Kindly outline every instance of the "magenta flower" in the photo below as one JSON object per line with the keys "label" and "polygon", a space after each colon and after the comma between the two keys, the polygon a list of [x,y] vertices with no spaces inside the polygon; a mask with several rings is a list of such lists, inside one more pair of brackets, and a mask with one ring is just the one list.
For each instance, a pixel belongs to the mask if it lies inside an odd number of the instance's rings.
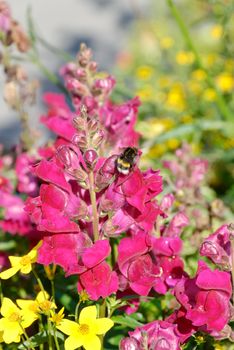
{"label": "magenta flower", "polygon": [[88,236],[80,232],[74,232],[76,233],[55,234],[52,236],[48,236],[43,238],[43,242],[41,247],[39,248],[37,262],[44,265],[55,264],[60,266],[66,271],[70,271],[77,270],[78,263],[85,248],[91,246],[92,243]]}
{"label": "magenta flower", "polygon": [[223,267],[226,269],[231,270],[232,268],[231,244],[230,240],[231,236],[231,232],[228,225],[223,225],[215,232],[206,238],[202,244],[202,245],[200,249],[200,253],[202,256],[206,256],[214,262],[214,263]]}
{"label": "magenta flower", "polygon": [[185,318],[191,321],[194,326],[199,327],[209,333],[213,331],[221,331],[229,321],[230,317],[230,298],[232,294],[232,288],[230,275],[229,273],[217,270],[211,271],[204,262],[200,261],[197,274],[194,278],[184,278],[179,281],[175,287],[175,295],[178,301],[186,311],[185,312]]}
{"label": "magenta flower", "polygon": [[48,105],[49,109],[47,115],[41,117],[40,120],[42,124],[46,125],[48,129],[52,131],[59,136],[69,141],[71,141],[77,130],[73,126],[72,121],[74,116],[67,105],[65,101],[65,97],[61,94],[51,93],[46,93],[44,96],[44,102]]}
{"label": "magenta flower", "polygon": [[100,297],[105,298],[116,292],[118,289],[118,277],[116,272],[111,270],[110,266],[104,261],[88,270],[79,276],[78,286],[78,292],[85,290],[88,294],[90,299],[94,300],[98,300]]}
{"label": "magenta flower", "polygon": [[120,346],[120,350],[138,350],[142,349],[167,350],[180,350],[180,343],[178,335],[176,333],[176,326],[168,322],[164,321],[154,321],[139,328],[132,332],[129,332],[130,338],[126,338],[121,341]]}
{"label": "magenta flower", "polygon": [[17,188],[19,192],[24,193],[28,195],[33,197],[37,195],[38,193],[38,182],[36,176],[32,173],[32,169],[31,168],[33,164],[36,160],[30,156],[26,153],[21,153],[21,154],[17,156],[15,167],[15,169],[18,180]]}
{"label": "magenta flower", "polygon": [[160,276],[161,272],[160,268],[156,265],[151,256],[150,252],[152,249],[152,241],[151,237],[147,234],[143,233],[138,233],[133,237],[127,238],[123,238],[120,242],[118,248],[118,265],[119,269],[122,274],[127,280],[131,289],[136,293],[140,295],[148,295],[151,289],[157,282],[158,277]]}

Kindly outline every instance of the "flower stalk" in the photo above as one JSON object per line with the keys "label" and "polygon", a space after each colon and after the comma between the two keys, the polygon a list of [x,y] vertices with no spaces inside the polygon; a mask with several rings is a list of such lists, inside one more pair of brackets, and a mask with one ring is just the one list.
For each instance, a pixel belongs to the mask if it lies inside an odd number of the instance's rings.
{"label": "flower stalk", "polygon": [[89,191],[91,203],[92,209],[92,213],[93,217],[92,220],[93,234],[94,242],[98,240],[99,238],[99,224],[97,208],[96,195],[94,188],[94,175],[93,171],[90,171],[89,176]]}

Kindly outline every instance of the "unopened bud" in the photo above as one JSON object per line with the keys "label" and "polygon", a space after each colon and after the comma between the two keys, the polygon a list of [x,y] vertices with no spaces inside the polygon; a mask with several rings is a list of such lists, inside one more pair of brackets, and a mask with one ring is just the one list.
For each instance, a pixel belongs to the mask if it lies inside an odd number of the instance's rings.
{"label": "unopened bud", "polygon": [[75,128],[79,131],[81,131],[85,130],[86,125],[86,121],[80,116],[76,116],[73,120],[73,124]]}
{"label": "unopened bud", "polygon": [[92,149],[88,149],[90,150],[85,151],[84,155],[84,159],[86,163],[86,164],[89,168],[93,169],[97,161],[98,157],[98,155],[96,151]]}
{"label": "unopened bud", "polygon": [[92,139],[92,144],[93,148],[97,149],[98,148],[99,148],[103,140],[104,136],[104,131],[102,130],[98,130],[95,134]]}
{"label": "unopened bud", "polygon": [[125,338],[120,341],[119,349],[122,350],[139,350],[140,346],[139,342],[136,339],[128,337],[129,338]]}

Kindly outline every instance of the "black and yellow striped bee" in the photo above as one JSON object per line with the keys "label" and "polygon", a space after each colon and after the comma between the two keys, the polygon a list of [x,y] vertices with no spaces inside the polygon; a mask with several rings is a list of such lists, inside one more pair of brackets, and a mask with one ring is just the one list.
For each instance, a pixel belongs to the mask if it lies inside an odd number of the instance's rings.
{"label": "black and yellow striped bee", "polygon": [[130,171],[133,167],[135,163],[138,152],[137,148],[132,147],[128,147],[124,149],[124,150],[119,156],[117,159],[117,168],[118,172],[124,175],[128,175]]}

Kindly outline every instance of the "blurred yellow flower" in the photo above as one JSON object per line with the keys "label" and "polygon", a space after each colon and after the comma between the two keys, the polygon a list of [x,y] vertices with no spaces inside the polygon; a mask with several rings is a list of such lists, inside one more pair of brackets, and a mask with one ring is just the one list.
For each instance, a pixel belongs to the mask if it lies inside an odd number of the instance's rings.
{"label": "blurred yellow flower", "polygon": [[136,77],[139,79],[143,80],[147,80],[151,78],[152,76],[154,71],[152,67],[148,66],[140,66],[136,71]]}
{"label": "blurred yellow flower", "polygon": [[234,80],[233,76],[229,73],[228,72],[224,72],[222,73],[216,77],[216,83],[218,87],[221,91],[226,93],[227,92],[231,92],[233,88],[234,84]]}
{"label": "blurred yellow flower", "polygon": [[211,102],[215,100],[216,98],[216,94],[215,90],[211,88],[208,88],[204,90],[203,96],[204,100]]}
{"label": "blurred yellow flower", "polygon": [[151,148],[147,153],[145,156],[145,157],[152,158],[150,159],[160,157],[162,155],[166,152],[167,148],[165,144],[157,144]]}
{"label": "blurred yellow flower", "polygon": [[171,150],[173,150],[177,149],[180,145],[180,141],[178,139],[174,138],[167,140],[166,143],[167,147]]}
{"label": "blurred yellow flower", "polygon": [[223,33],[223,29],[221,25],[214,25],[211,29],[211,36],[215,39],[220,39]]}
{"label": "blurred yellow flower", "polygon": [[168,93],[166,103],[168,107],[180,111],[184,109],[186,105],[185,101],[185,97],[182,85],[180,84],[174,84],[171,89]]}
{"label": "blurred yellow flower", "polygon": [[150,139],[159,135],[165,131],[166,130],[170,129],[174,124],[172,120],[168,118],[160,119],[156,118],[151,118],[144,121],[142,121],[138,122],[137,127],[137,129],[138,131],[143,133],[145,139]]}
{"label": "blurred yellow flower", "polygon": [[188,82],[188,87],[193,94],[198,95],[201,93],[202,89],[202,85],[200,84],[201,83],[195,80],[191,80],[189,81]]}
{"label": "blurred yellow flower", "polygon": [[191,115],[185,114],[187,115],[183,115],[181,119],[182,122],[185,123],[191,123],[193,121],[193,117]]}
{"label": "blurred yellow flower", "polygon": [[206,73],[205,71],[201,69],[197,69],[196,71],[195,69],[192,73],[192,78],[197,79],[195,80],[201,81],[205,79],[206,77]]}
{"label": "blurred yellow flower", "polygon": [[193,63],[194,61],[194,54],[192,52],[188,51],[179,51],[176,55],[176,62],[180,65],[188,65]]}
{"label": "blurred yellow flower", "polygon": [[3,298],[3,300],[1,308],[1,313],[3,317],[3,318],[0,319],[0,331],[4,332],[3,333],[2,336],[5,343],[9,344],[13,342],[19,342],[21,336],[24,332],[24,328],[28,327],[32,324],[34,320],[17,307],[9,298]]}
{"label": "blurred yellow flower", "polygon": [[165,88],[167,87],[171,84],[171,80],[169,76],[161,76],[160,78],[159,76],[158,83],[161,88]]}
{"label": "blurred yellow flower", "polygon": [[42,242],[41,240],[29,253],[21,257],[12,256],[8,256],[12,267],[0,273],[0,278],[3,279],[9,279],[19,271],[24,274],[29,274],[32,270],[32,264],[36,262],[37,258],[37,251],[40,246],[41,246]]}
{"label": "blurred yellow flower", "polygon": [[88,306],[81,310],[79,318],[79,324],[76,322],[67,319],[63,319],[57,327],[62,332],[69,336],[65,341],[65,350],[73,350],[78,348],[82,346],[86,350],[101,350],[101,343],[100,339],[97,335],[104,335],[114,324],[112,320],[108,318],[101,318],[97,319],[97,311],[96,306]]}
{"label": "blurred yellow flower", "polygon": [[218,57],[216,53],[209,53],[211,54],[204,55],[203,58],[204,62],[207,67],[211,67],[218,61]]}
{"label": "blurred yellow flower", "polygon": [[160,45],[163,49],[167,49],[171,48],[174,44],[174,39],[172,37],[168,36],[164,37],[160,40]]}
{"label": "blurred yellow flower", "polygon": [[152,99],[153,97],[154,99],[154,92],[151,86],[149,85],[145,85],[141,90],[140,88],[137,92],[136,90],[136,95],[138,95],[142,101],[147,101]]}

